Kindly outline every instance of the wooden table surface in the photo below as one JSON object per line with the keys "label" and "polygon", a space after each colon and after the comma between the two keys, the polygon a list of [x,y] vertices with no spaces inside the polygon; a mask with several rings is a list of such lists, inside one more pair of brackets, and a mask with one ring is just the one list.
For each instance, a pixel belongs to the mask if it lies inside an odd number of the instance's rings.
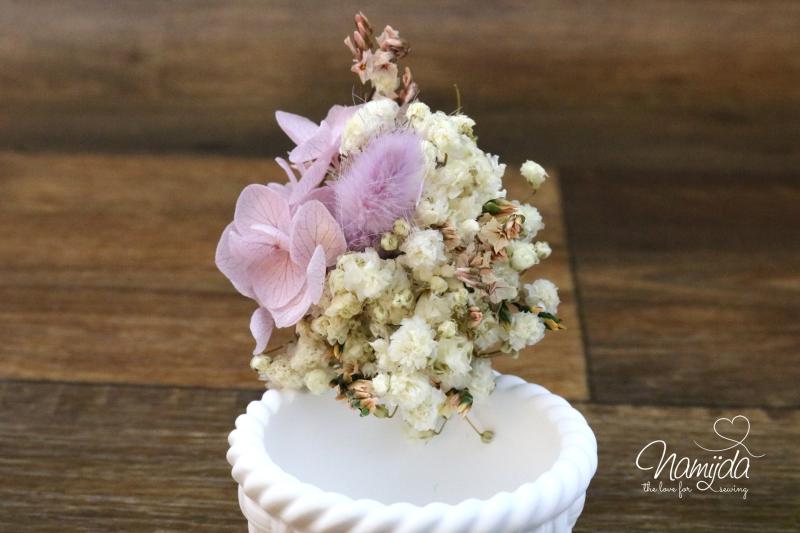
{"label": "wooden table surface", "polygon": [[[599,440],[599,465],[577,531],[797,531],[800,527],[800,40],[800,6],[795,2],[429,2],[410,0],[399,6],[303,0],[269,2],[1,2],[0,7],[0,455],[0,531],[244,531],[225,452],[234,419],[263,389],[247,366],[252,342],[246,325],[253,304],[238,295],[213,265],[214,247],[243,185],[281,176],[271,157],[288,149],[271,115],[278,108],[318,117],[331,102],[347,103],[352,85],[340,39],[349,29],[349,14],[362,7],[376,24],[393,23],[413,42],[412,66],[428,103],[448,111],[455,107],[452,84],[457,82],[484,147],[510,163],[509,191],[517,197],[525,190],[513,167],[530,157],[552,168],[554,176],[537,197],[555,254],[535,275],[549,277],[560,285],[569,330],[550,336],[536,349],[498,365],[567,397],[587,417]],[[647,474],[633,467],[637,452],[649,441],[662,439],[689,456],[717,419],[741,414],[752,422],[748,444],[767,456],[752,463],[746,501],[735,495],[697,494],[687,498],[641,492]]]}

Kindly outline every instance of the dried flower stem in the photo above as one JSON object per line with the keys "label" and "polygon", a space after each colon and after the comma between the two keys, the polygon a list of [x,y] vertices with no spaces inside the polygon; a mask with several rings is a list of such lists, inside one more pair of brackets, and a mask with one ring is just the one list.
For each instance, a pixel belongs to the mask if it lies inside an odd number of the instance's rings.
{"label": "dried flower stem", "polygon": [[456,114],[460,114],[462,109],[461,95],[460,92],[459,88],[457,84],[454,84],[453,86],[455,90],[457,107],[454,113]]}
{"label": "dried flower stem", "polygon": [[483,443],[488,443],[492,441],[494,437],[494,431],[488,430],[480,431],[473,423],[468,416],[464,415],[464,418],[473,430],[479,435]]}
{"label": "dried flower stem", "polygon": [[496,350],[494,351],[475,354],[475,357],[480,358],[491,358],[504,355],[506,354],[500,350]]}
{"label": "dried flower stem", "polygon": [[267,355],[273,353],[282,349],[286,349],[291,343],[284,343],[284,344],[274,347],[268,350],[266,350],[260,355]]}

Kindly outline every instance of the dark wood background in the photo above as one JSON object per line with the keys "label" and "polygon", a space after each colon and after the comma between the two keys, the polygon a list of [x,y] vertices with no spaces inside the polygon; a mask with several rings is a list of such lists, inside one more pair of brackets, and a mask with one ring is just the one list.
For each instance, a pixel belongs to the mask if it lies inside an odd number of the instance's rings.
{"label": "dark wood background", "polygon": [[[560,284],[570,329],[503,367],[569,398],[588,418],[598,437],[600,462],[578,530],[794,531],[800,528],[800,118],[800,3],[789,1],[404,2],[400,4],[295,0],[290,2],[0,1],[0,530],[244,530],[224,453],[234,418],[262,387],[248,369],[250,303],[238,296],[213,266],[213,247],[243,185],[280,176],[270,158],[290,147],[273,120],[275,108],[319,118],[330,104],[350,102],[353,83],[341,39],[350,29],[350,14],[362,8],[378,27],[390,22],[412,41],[411,65],[427,102],[444,110],[455,109],[454,83],[459,84],[465,111],[477,120],[481,145],[515,166],[528,157],[546,164],[555,176],[538,197],[556,254],[540,272]],[[647,441],[665,439],[687,455],[717,417],[748,415],[753,447],[768,455],[752,465],[747,502],[730,495],[696,495],[687,500],[641,493],[644,474],[633,467],[634,456]],[[513,170],[508,177],[512,194],[522,195],[522,183]]]}

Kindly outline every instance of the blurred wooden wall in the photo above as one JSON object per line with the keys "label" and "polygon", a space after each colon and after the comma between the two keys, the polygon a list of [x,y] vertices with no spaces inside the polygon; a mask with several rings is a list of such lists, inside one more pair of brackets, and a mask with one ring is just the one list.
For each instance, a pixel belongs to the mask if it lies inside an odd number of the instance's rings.
{"label": "blurred wooden wall", "polygon": [[276,107],[320,118],[330,102],[350,102],[349,54],[340,41],[351,28],[351,15],[361,7],[378,28],[389,22],[413,43],[410,63],[428,102],[447,111],[455,108],[454,82],[460,86],[465,110],[477,119],[483,147],[504,152],[511,161],[532,157],[560,167],[647,167],[782,170],[800,165],[800,3],[795,1],[472,1],[337,2],[317,0],[227,1],[0,1],[0,149],[131,152],[200,152],[270,155],[289,147],[272,118]]}

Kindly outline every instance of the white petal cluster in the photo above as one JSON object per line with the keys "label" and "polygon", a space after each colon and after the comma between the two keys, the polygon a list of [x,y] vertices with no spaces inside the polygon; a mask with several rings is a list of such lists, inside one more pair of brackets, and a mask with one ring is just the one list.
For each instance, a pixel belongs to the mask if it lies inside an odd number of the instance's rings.
{"label": "white petal cluster", "polygon": [[543,308],[547,313],[556,314],[560,301],[557,286],[550,281],[545,279],[539,279],[532,283],[524,286],[526,294],[525,303],[531,307],[538,307]]}
{"label": "white petal cluster", "polygon": [[487,399],[495,387],[494,372],[492,368],[490,359],[477,359],[473,364],[473,369],[468,387],[475,400],[479,402]]}
{"label": "white petal cluster", "polygon": [[488,200],[505,196],[502,183],[505,165],[499,163],[498,158],[485,153],[478,148],[473,131],[474,121],[464,115],[450,115],[440,112],[432,113],[424,103],[414,103],[409,106],[406,112],[407,124],[424,139],[424,148],[428,161],[428,165],[423,192],[417,211],[421,223],[425,225],[441,224],[450,219],[462,221],[476,219],[481,213],[483,204]]}
{"label": "white petal cluster", "polygon": [[447,262],[442,233],[432,229],[426,230],[416,230],[411,233],[400,247],[403,254],[399,260],[413,272],[415,278],[422,281],[429,281],[440,266]]}
{"label": "white petal cluster", "polygon": [[538,210],[533,206],[526,204],[521,204],[518,202],[513,202],[517,207],[517,211],[524,217],[522,239],[524,241],[530,242],[536,235],[540,231],[545,228],[542,217]]}
{"label": "white petal cluster", "polygon": [[520,169],[522,175],[530,185],[534,191],[538,190],[545,181],[548,176],[544,168],[541,165],[529,160],[524,162]]}
{"label": "white petal cluster", "polygon": [[380,99],[371,101],[361,106],[358,110],[347,122],[343,130],[340,150],[341,154],[346,155],[360,151],[372,138],[395,127],[395,123],[399,108],[393,100],[387,99]]}
{"label": "white petal cluster", "polygon": [[407,370],[420,370],[426,367],[436,351],[437,344],[434,338],[434,333],[430,325],[420,317],[416,316],[402,320],[399,328],[390,336],[390,341],[378,358],[379,369],[386,370],[402,369]]}
{"label": "white petal cluster", "polygon": [[462,389],[467,387],[470,381],[470,375],[473,350],[473,343],[463,336],[457,335],[452,337],[441,339],[438,344],[434,367],[439,374],[442,385],[445,389]]}
{"label": "white petal cluster", "polygon": [[[340,257],[337,266],[337,271],[341,272],[341,285],[333,288],[342,289],[356,295],[359,301],[376,298],[384,292],[391,284],[394,278],[395,263],[382,260],[374,249],[369,248],[364,252],[345,254]],[[338,283],[339,276],[334,274]]]}
{"label": "white petal cluster", "polygon": [[517,352],[528,346],[536,344],[544,337],[545,327],[543,323],[536,314],[524,312],[513,314],[507,337],[507,344],[511,351]]}
{"label": "white petal cluster", "polygon": [[517,271],[524,271],[539,263],[539,258],[536,252],[534,245],[530,243],[522,241],[514,241],[507,248],[511,266]]}

